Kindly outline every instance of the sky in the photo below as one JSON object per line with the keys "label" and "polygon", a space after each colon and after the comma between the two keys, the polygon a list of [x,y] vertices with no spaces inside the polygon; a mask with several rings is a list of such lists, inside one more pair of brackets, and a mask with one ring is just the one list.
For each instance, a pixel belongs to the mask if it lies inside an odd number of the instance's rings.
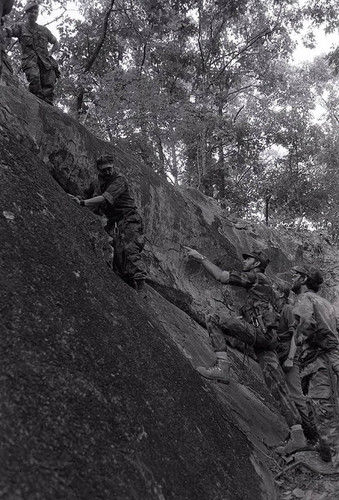
{"label": "sky", "polygon": [[326,54],[331,50],[333,46],[339,46],[339,34],[338,32],[327,34],[321,29],[316,29],[315,32],[316,45],[314,49],[309,49],[304,46],[300,36],[298,43],[296,50],[295,50],[293,59],[296,64],[306,62],[310,62],[316,57]]}

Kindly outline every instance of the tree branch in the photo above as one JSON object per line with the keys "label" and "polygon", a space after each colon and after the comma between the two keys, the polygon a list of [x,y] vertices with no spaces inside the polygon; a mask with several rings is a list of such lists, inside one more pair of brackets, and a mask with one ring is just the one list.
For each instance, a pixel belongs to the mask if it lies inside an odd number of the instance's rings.
{"label": "tree branch", "polygon": [[106,12],[104,17],[103,28],[101,35],[94,50],[85,67],[84,72],[89,72],[96,59],[97,58],[106,38],[107,31],[109,18],[114,6],[115,0],[111,0],[111,2],[110,6]]}
{"label": "tree branch", "polygon": [[[104,19],[102,33],[92,54],[89,58],[86,64],[84,69],[84,73],[88,73],[91,69],[95,61],[98,56],[103,45],[107,34],[108,24],[109,18],[114,6],[115,0],[111,0],[111,3],[105,14]],[[79,113],[82,108],[85,91],[83,85],[79,91],[76,101],[77,101],[77,110]]]}

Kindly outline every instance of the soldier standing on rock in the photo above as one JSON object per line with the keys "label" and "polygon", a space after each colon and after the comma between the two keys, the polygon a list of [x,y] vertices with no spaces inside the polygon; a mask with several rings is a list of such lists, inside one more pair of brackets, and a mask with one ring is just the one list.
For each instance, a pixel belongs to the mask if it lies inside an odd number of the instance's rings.
{"label": "soldier standing on rock", "polygon": [[298,360],[298,349],[295,343],[295,338],[296,330],[295,326],[294,305],[289,302],[290,288],[286,285],[278,285],[276,287],[277,303],[280,314],[279,323],[277,331],[278,337],[277,353],[279,361],[282,367],[290,394],[300,414],[303,430],[308,442],[318,450],[322,459],[327,462],[331,461],[331,450],[329,446],[321,437],[317,427],[313,410],[308,404],[307,399],[302,390],[300,374],[300,368]]}
{"label": "soldier standing on rock", "polygon": [[[26,22],[16,24],[9,28],[5,28],[7,37],[13,37],[18,38],[22,53],[22,68],[29,83],[29,91],[49,104],[53,105],[54,91],[56,80],[60,75],[57,63],[52,56],[54,52],[58,51],[60,46],[58,41],[54,35],[45,27],[37,24],[37,20],[39,12],[39,6],[38,2],[33,0],[28,2],[24,8],[27,19]],[[48,48],[49,44],[53,45],[49,51]]]}
{"label": "soldier standing on rock", "polygon": [[320,434],[336,451],[335,464],[339,466],[339,415],[338,392],[339,364],[339,342],[336,317],[334,308],[331,303],[317,293],[323,281],[320,271],[314,267],[304,266],[294,267],[294,274],[292,290],[299,296],[293,311],[296,319],[296,344],[300,345],[300,351],[299,359],[301,367],[301,373],[302,387],[312,403],[316,417]]}
{"label": "soldier standing on rock", "polygon": [[243,254],[243,271],[224,271],[195,250],[185,246],[188,256],[200,262],[208,273],[223,284],[244,287],[247,293],[247,304],[241,308],[243,319],[232,317],[225,313],[206,315],[206,324],[217,359],[216,363],[212,368],[197,367],[197,371],[205,378],[229,384],[230,376],[230,363],[228,359],[226,337],[231,336],[253,347],[263,374],[266,383],[272,395],[277,401],[291,431],[291,437],[286,447],[281,452],[286,453],[291,453],[305,448],[306,442],[302,428],[300,415],[289,393],[283,372],[279,364],[276,352],[277,336],[276,332],[278,316],[274,309],[275,295],[273,288],[265,273],[269,260],[263,251]]}
{"label": "soldier standing on rock", "polygon": [[141,253],[144,246],[144,235],[143,237],[144,226],[129,188],[128,182],[125,176],[117,171],[113,155],[105,154],[100,157],[97,161],[98,174],[100,189],[100,195],[85,200],[72,196],[72,197],[80,206],[84,206],[95,209],[99,209],[107,218],[106,232],[111,236],[113,242],[114,254],[113,266],[116,273],[128,284],[139,292],[145,293],[146,267],[142,259]]}

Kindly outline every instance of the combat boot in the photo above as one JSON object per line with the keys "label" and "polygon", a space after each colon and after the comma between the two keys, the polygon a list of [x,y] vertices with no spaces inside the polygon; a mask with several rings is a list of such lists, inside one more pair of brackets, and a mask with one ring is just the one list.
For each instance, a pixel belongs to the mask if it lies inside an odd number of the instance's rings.
{"label": "combat boot", "polygon": [[216,380],[217,381],[225,384],[229,384],[230,380],[230,361],[228,360],[227,353],[223,352],[217,354],[217,360],[214,366],[207,368],[200,366],[196,368],[199,373],[205,378],[212,380]]}
{"label": "combat boot", "polygon": [[332,458],[332,451],[330,446],[327,442],[320,438],[318,443],[316,444],[315,448],[317,452],[318,452],[321,459],[325,462],[331,462]]}
{"label": "combat boot", "polygon": [[290,438],[286,445],[276,448],[276,452],[281,455],[287,455],[295,453],[295,452],[305,450],[307,447],[306,439],[301,425],[298,424],[291,427],[291,433]]}

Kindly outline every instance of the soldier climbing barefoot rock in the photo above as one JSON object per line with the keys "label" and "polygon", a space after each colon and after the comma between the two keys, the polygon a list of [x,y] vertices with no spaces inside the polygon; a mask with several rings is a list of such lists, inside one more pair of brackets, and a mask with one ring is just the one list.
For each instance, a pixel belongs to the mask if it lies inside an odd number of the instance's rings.
{"label": "soldier climbing barefoot rock", "polygon": [[114,251],[114,256],[113,267],[116,273],[128,284],[144,294],[145,290],[146,268],[142,258],[142,251],[144,246],[143,223],[130,190],[126,177],[117,170],[113,155],[105,154],[97,160],[98,175],[100,188],[100,194],[92,198],[84,200],[73,196],[71,197],[80,205],[95,209],[99,209],[107,218],[107,224],[104,228],[112,239]]}

